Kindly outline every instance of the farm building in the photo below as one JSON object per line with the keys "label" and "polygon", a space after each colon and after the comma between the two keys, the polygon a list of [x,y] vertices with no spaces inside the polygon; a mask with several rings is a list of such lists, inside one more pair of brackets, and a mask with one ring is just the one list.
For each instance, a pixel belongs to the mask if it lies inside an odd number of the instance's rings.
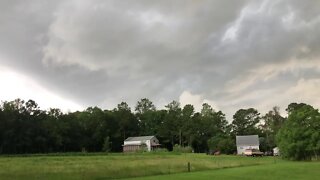
{"label": "farm building", "polygon": [[155,149],[160,146],[159,141],[155,136],[141,136],[139,137],[129,137],[124,141],[123,148],[123,152],[131,152],[136,151],[141,149],[146,148],[147,151],[151,151]]}
{"label": "farm building", "polygon": [[259,151],[259,139],[258,135],[249,135],[245,136],[236,136],[237,153],[238,155],[242,155],[246,149],[258,149]]}
{"label": "farm building", "polygon": [[276,156],[280,155],[279,150],[279,149],[280,148],[277,147],[273,148],[273,155]]}

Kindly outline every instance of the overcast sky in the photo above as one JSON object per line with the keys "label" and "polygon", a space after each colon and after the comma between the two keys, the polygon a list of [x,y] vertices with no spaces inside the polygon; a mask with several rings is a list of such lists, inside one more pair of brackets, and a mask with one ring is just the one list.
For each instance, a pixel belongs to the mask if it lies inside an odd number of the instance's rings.
{"label": "overcast sky", "polygon": [[253,0],[235,1],[211,0],[183,0],[179,1],[165,0],[158,1],[144,0],[129,0],[125,1],[113,0],[49,0],[1,0],[0,5],[0,100],[12,100],[19,97],[26,100],[33,99],[44,109],[51,107],[61,108],[65,111],[82,110],[89,106],[98,106],[105,109],[113,108],[122,101],[126,101],[133,108],[138,100],[145,97],[150,99],[160,109],[173,100],[178,100],[183,105],[191,103],[199,110],[202,103],[206,102],[227,114],[228,121],[239,108],[255,107],[263,114],[274,106],[279,106],[284,111],[290,102],[304,102],[320,108],[320,1],[316,0]]}

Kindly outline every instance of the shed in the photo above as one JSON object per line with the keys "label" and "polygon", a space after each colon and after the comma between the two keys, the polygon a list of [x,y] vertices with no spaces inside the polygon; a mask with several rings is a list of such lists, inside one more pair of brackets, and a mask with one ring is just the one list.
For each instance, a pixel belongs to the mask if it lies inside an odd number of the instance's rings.
{"label": "shed", "polygon": [[248,135],[244,136],[236,136],[237,153],[238,155],[242,155],[246,149],[258,149],[259,151],[259,139],[258,135]]}
{"label": "shed", "polygon": [[133,152],[141,149],[146,148],[147,151],[151,151],[155,149],[160,146],[159,141],[155,136],[141,136],[137,137],[129,137],[124,141],[123,148],[123,152]]}

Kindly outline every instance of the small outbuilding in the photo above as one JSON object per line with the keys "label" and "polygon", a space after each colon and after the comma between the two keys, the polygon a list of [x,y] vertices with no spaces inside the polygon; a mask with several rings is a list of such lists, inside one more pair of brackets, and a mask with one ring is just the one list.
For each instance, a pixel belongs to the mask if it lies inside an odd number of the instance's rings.
{"label": "small outbuilding", "polygon": [[275,156],[279,156],[280,155],[279,150],[279,149],[280,148],[276,147],[274,148],[273,149],[273,155]]}
{"label": "small outbuilding", "polygon": [[237,152],[238,155],[243,155],[245,150],[248,149],[258,149],[259,151],[259,139],[258,135],[248,135],[244,136],[236,136],[236,140]]}
{"label": "small outbuilding", "polygon": [[123,152],[132,152],[144,149],[148,151],[151,151],[159,147],[160,146],[159,141],[155,136],[140,136],[138,137],[129,137],[124,141],[123,148]]}

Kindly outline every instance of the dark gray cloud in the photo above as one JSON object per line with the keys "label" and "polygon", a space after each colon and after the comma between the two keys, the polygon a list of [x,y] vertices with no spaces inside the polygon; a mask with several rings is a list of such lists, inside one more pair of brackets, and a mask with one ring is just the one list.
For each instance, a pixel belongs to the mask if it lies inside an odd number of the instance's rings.
{"label": "dark gray cloud", "polygon": [[318,1],[251,1],[247,0],[239,1],[151,1],[147,0],[123,1],[110,0],[78,1],[46,1],[34,0],[32,1],[16,1],[0,2],[0,61],[2,65],[29,77],[45,88],[84,107],[94,105],[111,108],[121,101],[127,101],[132,107],[139,98],[148,97],[160,107],[174,99],[180,100],[184,104],[190,102],[198,107],[205,101],[227,113],[229,117],[239,108],[254,106],[265,111],[278,104],[284,109],[287,104],[293,101],[304,101],[320,107],[319,99],[310,97],[309,93],[320,97],[316,90],[320,87],[320,61],[319,57],[320,41],[320,5]]}

